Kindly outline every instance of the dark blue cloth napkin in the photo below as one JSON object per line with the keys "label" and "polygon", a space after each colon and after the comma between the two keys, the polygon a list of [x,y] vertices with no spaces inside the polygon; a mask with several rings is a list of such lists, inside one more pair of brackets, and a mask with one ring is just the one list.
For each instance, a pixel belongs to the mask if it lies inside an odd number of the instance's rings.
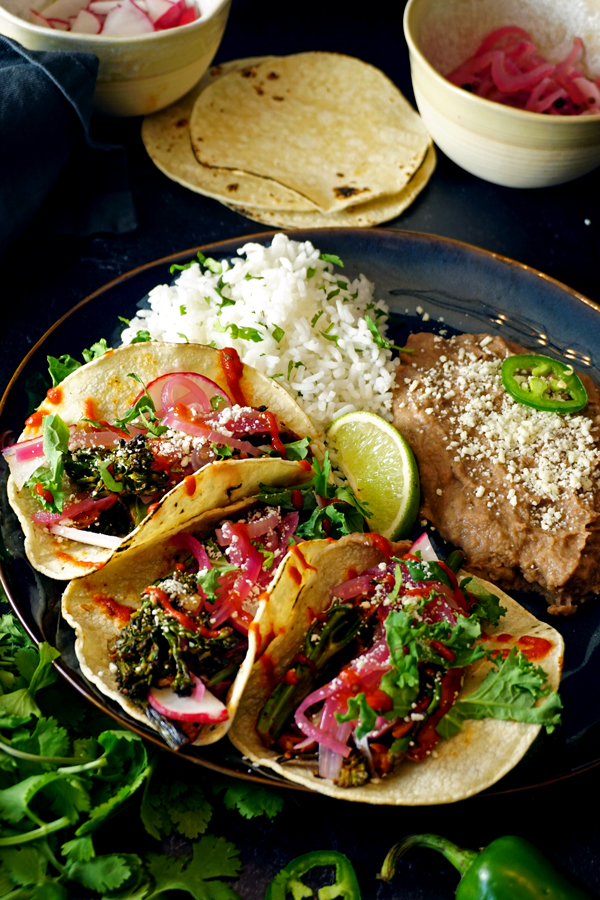
{"label": "dark blue cloth napkin", "polygon": [[98,233],[124,233],[136,230],[137,220],[130,189],[124,148],[100,143],[90,137],[89,126],[92,113],[92,102],[99,62],[93,54],[78,52],[45,52],[28,50],[13,40],[0,35],[0,258],[39,211],[49,234],[67,234],[82,236]]}

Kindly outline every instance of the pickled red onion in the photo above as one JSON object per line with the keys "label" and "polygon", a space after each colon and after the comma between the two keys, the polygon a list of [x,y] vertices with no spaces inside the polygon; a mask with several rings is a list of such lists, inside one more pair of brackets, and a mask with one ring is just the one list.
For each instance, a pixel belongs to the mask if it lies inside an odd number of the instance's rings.
{"label": "pickled red onion", "polygon": [[180,533],[171,538],[170,543],[188,550],[193,554],[198,564],[199,570],[208,569],[212,568],[208,555],[202,544],[190,534],[186,533]]}
{"label": "pickled red onion", "polygon": [[[192,423],[178,416],[174,412],[170,411],[162,417],[162,424],[173,429],[190,435],[203,437],[210,442],[220,445],[226,445],[234,449],[238,449],[252,456],[258,456],[262,455],[262,451],[246,441],[241,441],[223,434]],[[199,418],[199,422],[203,421]]]}

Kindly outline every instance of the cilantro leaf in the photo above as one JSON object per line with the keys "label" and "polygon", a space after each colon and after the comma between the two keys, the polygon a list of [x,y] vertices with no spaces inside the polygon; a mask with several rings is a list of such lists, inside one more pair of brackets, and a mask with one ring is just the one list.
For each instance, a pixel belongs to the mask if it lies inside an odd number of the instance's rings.
{"label": "cilantro leaf", "polygon": [[[21,716],[32,716],[41,717],[41,712],[35,698],[36,692],[56,681],[58,675],[50,663],[61,654],[45,642],[39,645],[38,663],[30,678],[28,686],[20,688],[12,692],[3,694],[0,698],[0,709],[10,715]],[[28,654],[27,661],[31,660]]]}
{"label": "cilantro leaf", "polygon": [[240,815],[247,819],[252,819],[263,815],[272,820],[283,808],[283,798],[272,789],[246,782],[238,782],[231,779],[225,779],[212,785],[213,794],[224,792],[223,799],[225,808],[229,810],[237,810]]}
{"label": "cilantro leaf", "polygon": [[87,363],[103,355],[112,348],[108,347],[106,339],[102,338],[100,340],[92,345],[90,349],[84,349],[82,352],[82,356],[85,362]]}
{"label": "cilantro leaf", "polygon": [[272,332],[273,337],[276,342],[279,343],[285,335],[285,331],[279,326],[275,325]]}
{"label": "cilantro leaf", "polygon": [[319,259],[333,264],[343,268],[344,264],[340,257],[335,254],[320,253]]}
{"label": "cilantro leaf", "polygon": [[129,854],[112,854],[110,855],[96,856],[87,860],[74,861],[68,869],[67,874],[68,878],[75,880],[87,888],[101,893],[118,889],[130,878],[132,871],[131,863],[141,863],[138,857],[133,855],[130,863]]}
{"label": "cilantro leaf", "polygon": [[137,331],[136,336],[131,340],[131,344],[146,342],[148,342],[152,340],[151,336],[149,331],[141,329]]}
{"label": "cilantro leaf", "polygon": [[410,560],[406,560],[405,563],[408,569],[412,581],[416,583],[425,582],[440,582],[452,590],[452,585],[449,577],[439,563],[434,561],[423,561],[416,563]]}
{"label": "cilantro leaf", "polygon": [[473,595],[479,602],[471,608],[471,614],[490,622],[494,626],[498,625],[500,618],[504,616],[507,612],[506,608],[500,605],[499,599],[496,595],[488,591],[475,577],[471,576],[460,582],[459,588],[463,593],[467,592]]}
{"label": "cilantro leaf", "polygon": [[237,570],[236,566],[228,565],[225,565],[217,567],[213,566],[212,568],[199,571],[197,577],[198,585],[203,592],[206,599],[209,603],[214,603],[218,600],[216,592],[221,585],[220,580],[223,575]]}
{"label": "cilantro leaf", "polygon": [[214,326],[215,331],[222,333],[229,331],[233,339],[240,339],[255,342],[263,342],[263,337],[258,330],[250,327],[239,326],[234,323],[230,323],[228,326],[223,326],[218,319],[215,319]]}
{"label": "cilantro leaf", "polygon": [[233,454],[232,448],[227,445],[220,446],[214,443],[211,443],[211,449],[218,459],[224,459],[231,458]]}
{"label": "cilantro leaf", "polygon": [[[496,718],[544,725],[549,733],[560,723],[560,712],[562,705],[559,695],[546,686],[547,676],[542,667],[536,667],[522,654],[513,648],[507,657],[490,670],[481,685],[471,694],[458,701],[440,721],[436,729],[442,738],[447,738],[458,732],[466,719]],[[535,706],[537,700],[547,697],[543,705]]]}
{"label": "cilantro leaf", "polygon": [[373,338],[375,344],[382,349],[395,349],[407,353],[413,353],[417,351],[404,347],[400,347],[387,340],[381,335],[375,322],[369,314],[365,314],[365,320],[368,328]]}
{"label": "cilantro leaf", "polygon": [[335,717],[338,723],[349,722],[357,720],[357,725],[355,729],[356,738],[360,740],[367,736],[375,728],[377,717],[377,713],[369,706],[364,692],[360,692],[359,694],[349,697],[347,712],[343,714],[336,713]]}
{"label": "cilantro leaf", "polygon": [[192,860],[162,856],[155,854],[148,854],[148,869],[154,880],[154,889],[146,896],[146,900],[152,900],[167,891],[180,890],[187,892],[197,900],[238,900],[239,896],[230,886],[217,879],[225,877],[234,878],[239,874],[241,866],[238,852],[234,845],[220,838],[205,834],[193,847]]}

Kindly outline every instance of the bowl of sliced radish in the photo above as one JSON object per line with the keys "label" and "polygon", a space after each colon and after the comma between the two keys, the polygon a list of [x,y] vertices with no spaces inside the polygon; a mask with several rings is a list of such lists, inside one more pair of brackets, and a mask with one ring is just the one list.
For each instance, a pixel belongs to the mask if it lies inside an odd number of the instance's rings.
{"label": "bowl of sliced radish", "polygon": [[409,0],[404,14],[404,32],[409,48],[412,82],[419,111],[433,139],[450,158],[466,170],[490,182],[521,188],[552,186],[575,179],[600,165],[600,7],[597,0],[578,0],[577,4],[558,0]]}
{"label": "bowl of sliced radish", "polygon": [[85,51],[95,54],[100,61],[94,104],[97,110],[106,114],[120,116],[146,115],[163,108],[181,97],[197,83],[211,63],[224,33],[231,0],[0,0],[0,32],[33,50]]}

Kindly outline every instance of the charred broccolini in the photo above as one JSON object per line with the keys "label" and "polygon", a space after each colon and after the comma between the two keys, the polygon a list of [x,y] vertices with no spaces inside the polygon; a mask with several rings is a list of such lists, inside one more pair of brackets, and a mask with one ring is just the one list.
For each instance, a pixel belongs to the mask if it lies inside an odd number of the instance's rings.
{"label": "charred broccolini", "polygon": [[114,491],[137,495],[150,494],[163,489],[169,484],[170,477],[167,472],[154,469],[155,457],[148,444],[146,435],[139,434],[130,440],[120,439],[117,446],[113,448],[98,447],[93,449],[87,447],[69,450],[64,459],[65,473],[80,487],[89,490],[92,498]]}

